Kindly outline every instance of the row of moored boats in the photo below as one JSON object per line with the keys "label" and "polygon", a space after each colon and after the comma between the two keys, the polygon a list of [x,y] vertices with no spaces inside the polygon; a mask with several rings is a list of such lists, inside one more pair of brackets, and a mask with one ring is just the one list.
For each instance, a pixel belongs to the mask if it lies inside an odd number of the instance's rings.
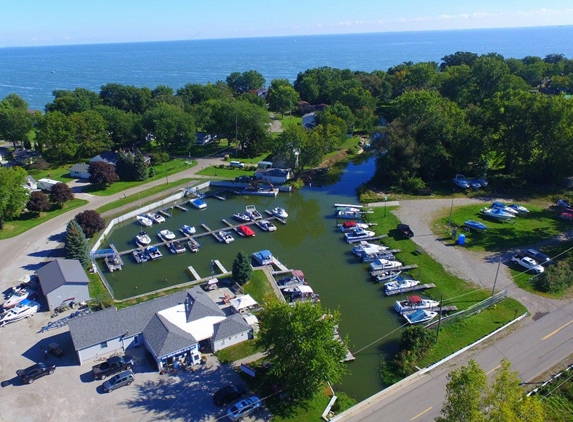
{"label": "row of moored boats", "polygon": [[0,313],[0,327],[24,319],[32,317],[38,312],[40,305],[35,299],[37,296],[37,283],[30,281],[11,288],[5,297],[5,301],[2,305],[2,310]]}

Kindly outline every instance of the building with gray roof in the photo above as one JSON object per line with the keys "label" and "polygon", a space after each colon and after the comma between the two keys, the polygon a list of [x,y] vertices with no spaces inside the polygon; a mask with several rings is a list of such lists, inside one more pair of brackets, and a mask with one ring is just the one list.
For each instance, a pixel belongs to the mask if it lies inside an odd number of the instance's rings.
{"label": "building with gray roof", "polygon": [[78,260],[71,260],[58,258],[48,263],[36,271],[43,294],[45,295],[49,309],[52,311],[63,303],[72,300],[77,303],[91,300],[88,287],[89,280],[85,271]]}

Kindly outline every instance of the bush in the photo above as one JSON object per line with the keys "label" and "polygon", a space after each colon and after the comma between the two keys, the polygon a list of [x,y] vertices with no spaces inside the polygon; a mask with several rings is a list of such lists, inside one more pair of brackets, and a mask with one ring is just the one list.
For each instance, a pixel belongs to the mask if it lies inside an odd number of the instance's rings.
{"label": "bush", "polygon": [[552,293],[561,293],[573,284],[573,279],[572,275],[573,266],[571,260],[558,261],[555,265],[549,267],[545,272],[535,278],[535,288],[543,292]]}
{"label": "bush", "polygon": [[416,177],[410,177],[408,178],[402,182],[402,190],[408,193],[417,193],[421,190],[425,188],[426,186],[425,182],[420,178]]}
{"label": "bush", "polygon": [[168,153],[164,152],[156,152],[150,154],[151,160],[151,165],[156,165],[164,163],[168,161],[169,161],[170,157]]}

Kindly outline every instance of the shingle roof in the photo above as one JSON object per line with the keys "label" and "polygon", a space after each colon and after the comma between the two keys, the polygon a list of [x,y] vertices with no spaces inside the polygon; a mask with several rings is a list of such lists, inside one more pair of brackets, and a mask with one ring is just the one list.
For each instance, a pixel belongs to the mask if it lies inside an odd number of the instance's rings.
{"label": "shingle roof", "polygon": [[84,163],[79,163],[74,165],[70,168],[70,172],[76,171],[74,172],[84,173],[88,172],[89,169],[89,165]]}
{"label": "shingle roof", "polygon": [[165,318],[159,314],[155,314],[144,329],[143,334],[147,343],[155,356],[160,357],[170,354],[189,347],[198,342],[190,333],[186,332],[170,322]]}
{"label": "shingle roof", "polygon": [[89,280],[81,264],[78,260],[71,260],[58,258],[48,263],[39,269],[38,269],[37,273],[43,293],[46,295],[67,283],[74,284],[88,284]]}
{"label": "shingle roof", "polygon": [[202,290],[198,287],[195,287],[187,291],[187,296],[185,301],[185,305],[187,318],[187,322],[198,320],[205,317],[214,316],[225,316],[225,314],[213,300]]}
{"label": "shingle roof", "polygon": [[245,332],[250,330],[250,326],[243,318],[240,314],[234,314],[219,323],[215,324],[214,329],[214,334],[211,341],[216,341],[234,336]]}

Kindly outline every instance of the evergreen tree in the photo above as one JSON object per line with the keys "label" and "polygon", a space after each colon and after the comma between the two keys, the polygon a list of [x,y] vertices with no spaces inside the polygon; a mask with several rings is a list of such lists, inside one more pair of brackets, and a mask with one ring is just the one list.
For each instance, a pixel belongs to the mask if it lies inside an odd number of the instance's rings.
{"label": "evergreen tree", "polygon": [[134,180],[134,170],[133,172],[134,164],[134,159],[133,154],[123,151],[119,151],[118,155],[118,159],[115,167],[115,171],[121,181],[130,181]]}
{"label": "evergreen tree", "polygon": [[90,262],[88,243],[84,233],[79,225],[75,220],[71,220],[68,224],[66,230],[65,248],[66,252],[66,259],[78,259],[83,267],[87,267]]}
{"label": "evergreen tree", "polygon": [[235,281],[240,285],[245,284],[252,276],[252,270],[249,259],[246,253],[240,251],[237,255],[233,263],[232,270],[232,276]]}
{"label": "evergreen tree", "polygon": [[140,150],[136,150],[133,160],[133,170],[132,174],[134,180],[139,181],[145,181],[148,177],[148,168],[143,155]]}

